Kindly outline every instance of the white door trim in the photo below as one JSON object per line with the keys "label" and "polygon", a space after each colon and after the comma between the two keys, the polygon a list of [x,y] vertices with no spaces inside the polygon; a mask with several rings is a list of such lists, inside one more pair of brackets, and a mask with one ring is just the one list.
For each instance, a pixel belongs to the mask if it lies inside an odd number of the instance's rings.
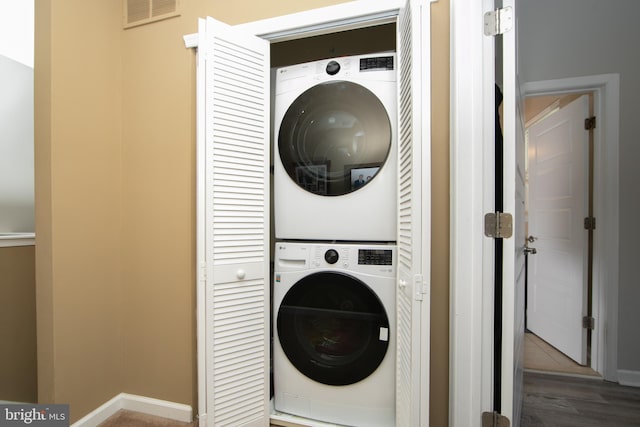
{"label": "white door trim", "polygon": [[595,131],[594,192],[594,215],[597,219],[597,226],[594,232],[594,242],[593,283],[594,306],[592,310],[596,325],[593,331],[591,360],[593,369],[602,374],[606,380],[617,381],[618,301],[619,201],[619,180],[618,176],[619,150],[619,74],[598,75],[524,83],[523,88],[523,97],[564,93],[594,92],[594,114],[598,117]]}
{"label": "white door trim", "polygon": [[450,357],[449,425],[453,427],[480,426],[482,411],[491,411],[492,393],[493,309],[493,240],[483,237],[483,214],[494,210],[494,167],[493,148],[495,143],[494,112],[495,96],[494,37],[485,37],[482,17],[485,11],[493,10],[493,0],[451,0],[451,55],[450,156],[451,160],[450,191]]}

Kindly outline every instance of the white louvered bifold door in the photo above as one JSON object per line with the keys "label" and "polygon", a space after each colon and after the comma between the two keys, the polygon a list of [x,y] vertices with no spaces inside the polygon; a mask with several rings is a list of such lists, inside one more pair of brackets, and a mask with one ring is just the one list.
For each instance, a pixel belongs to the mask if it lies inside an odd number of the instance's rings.
{"label": "white louvered bifold door", "polygon": [[240,33],[236,29],[207,17],[205,36],[200,35],[198,45],[199,65],[204,63],[205,79],[204,190],[204,214],[206,273],[205,288],[206,380],[206,426],[268,426],[269,420],[269,123],[269,43],[261,39]]}
{"label": "white louvered bifold door", "polygon": [[396,396],[396,423],[398,427],[429,426],[429,347],[430,313],[430,197],[430,2],[409,0],[399,16],[398,25],[399,87],[399,147],[398,278],[397,300],[398,330]]}

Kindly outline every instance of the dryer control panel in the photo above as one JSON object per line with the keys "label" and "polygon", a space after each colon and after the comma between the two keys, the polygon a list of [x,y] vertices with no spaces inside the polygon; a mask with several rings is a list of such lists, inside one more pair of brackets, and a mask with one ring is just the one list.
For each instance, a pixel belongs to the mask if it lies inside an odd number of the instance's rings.
{"label": "dryer control panel", "polygon": [[363,265],[393,265],[393,251],[390,249],[358,249],[358,264]]}

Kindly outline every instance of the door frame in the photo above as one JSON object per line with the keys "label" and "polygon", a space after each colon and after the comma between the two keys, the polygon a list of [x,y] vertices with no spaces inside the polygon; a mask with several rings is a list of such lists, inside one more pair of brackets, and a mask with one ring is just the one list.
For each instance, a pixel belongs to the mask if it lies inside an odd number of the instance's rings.
{"label": "door frame", "polygon": [[[451,0],[451,59],[450,153],[451,159],[450,347],[450,381],[449,402],[450,426],[479,426],[482,411],[490,411],[492,347],[493,338],[491,330],[493,264],[492,247],[483,237],[483,214],[492,211],[493,191],[493,116],[486,115],[494,109],[494,86],[495,76],[493,69],[495,54],[492,38],[483,36],[483,14],[494,9],[493,1]],[[602,219],[599,265],[593,269],[600,283],[607,283],[609,287],[600,300],[596,329],[603,330],[606,324],[608,335],[605,343],[603,334],[599,334],[599,365],[605,379],[617,382],[618,232],[618,190],[619,74],[609,74],[562,81],[562,86],[557,85],[558,81],[529,83],[523,96],[555,90],[567,90],[566,84],[572,81],[576,90],[599,92],[599,112],[607,111],[606,125],[600,128],[607,143],[604,152],[597,152],[601,163],[595,166],[594,173],[607,178],[606,182],[597,182],[595,190],[604,198],[595,205],[607,204],[615,210],[611,213],[596,211]],[[607,223],[607,233],[602,233]]]}
{"label": "door frame", "polygon": [[[349,2],[241,24],[234,25],[233,27],[272,43],[383,24],[397,21],[401,10],[409,0],[357,0]],[[198,236],[196,244],[197,260],[197,301],[196,314],[198,348],[197,355],[197,373],[198,408],[207,408],[207,392],[205,347],[206,337],[205,326],[206,322],[205,291],[202,285],[206,280],[206,270],[203,266],[204,256],[204,240]],[[427,401],[421,404],[427,408],[425,416],[421,421],[423,425],[428,425],[429,373],[427,369],[420,372],[420,391]],[[198,188],[198,205],[196,211],[196,225],[199,230],[204,230],[205,218],[201,198],[204,188]],[[198,32],[182,36],[186,48],[198,48]],[[428,366],[430,358],[428,338],[421,343],[421,350],[426,356],[423,361]],[[197,160],[196,169],[199,183],[204,175],[204,161]],[[197,101],[198,110],[202,109],[204,98],[198,94]],[[198,423],[203,426],[207,424],[206,415]],[[198,147],[198,159],[202,158],[202,148]],[[434,3],[439,0],[420,0],[426,3]],[[429,334],[429,328],[424,328],[424,334]],[[203,141],[205,135],[198,135]],[[425,300],[428,305],[429,298],[425,296]]]}
{"label": "door frame", "polygon": [[494,241],[484,236],[484,213],[494,212],[495,128],[495,39],[484,35],[483,14],[494,9],[494,0],[451,0],[450,111],[450,194],[450,356],[449,425],[453,427],[480,426],[482,412],[492,412],[493,333]]}
{"label": "door frame", "polygon": [[[582,317],[590,313],[588,291],[591,285],[588,278],[590,237],[583,225],[583,219],[589,215],[589,201],[591,197],[589,160],[591,156],[589,148],[596,132],[587,132],[584,128],[585,119],[593,112],[593,93],[579,93],[565,105],[561,105],[561,97],[565,94],[557,94],[556,101],[524,125],[529,150],[527,157],[527,215],[528,230],[526,237],[535,236],[534,249],[540,254],[528,259],[527,302],[525,306],[527,331],[534,333],[580,364],[589,364],[588,348],[595,350],[596,344],[589,346],[589,332],[582,324]],[[545,249],[568,253],[572,259],[581,261],[578,265],[567,263],[558,263],[552,268],[554,280],[578,280],[562,284],[561,288],[570,294],[572,298],[566,298],[567,307],[553,306],[543,303],[554,290],[544,285],[548,278],[545,266],[549,266],[551,256],[544,256]],[[564,239],[548,239],[558,233],[549,233],[549,224],[545,228],[545,236],[540,236],[543,213],[560,208],[554,203],[559,203],[572,213],[569,236]],[[571,183],[564,198],[552,200],[546,192],[553,191],[547,175],[560,168],[572,170],[571,176],[565,178]],[[540,140],[562,144],[557,130],[570,128],[567,145],[564,151],[555,153],[555,156],[543,156],[542,161],[536,153]],[[547,322],[567,327],[559,339],[560,330]],[[559,157],[566,160],[558,165],[553,159]],[[570,317],[573,321],[559,321],[559,317]],[[580,304],[570,306],[569,300]],[[554,223],[560,220],[554,216]],[[533,228],[534,221],[539,226]],[[540,184],[543,179],[546,185]],[[527,311],[534,306],[535,310]]]}
{"label": "door frame", "polygon": [[592,332],[591,367],[609,381],[617,381],[618,280],[619,200],[618,158],[619,148],[619,74],[604,74],[598,75],[568,78],[524,83],[523,88],[523,97],[590,92],[594,94],[594,114],[597,118],[594,133],[594,192],[593,197],[594,215],[597,220],[597,226],[594,231],[593,272],[593,298],[592,315],[595,319],[595,327]]}

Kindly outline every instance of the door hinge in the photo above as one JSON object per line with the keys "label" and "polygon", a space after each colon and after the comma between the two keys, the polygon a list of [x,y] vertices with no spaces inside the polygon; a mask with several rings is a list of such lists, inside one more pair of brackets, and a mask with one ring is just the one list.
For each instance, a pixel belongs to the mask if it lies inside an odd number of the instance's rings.
{"label": "door hinge", "polygon": [[496,412],[483,412],[482,415],[482,427],[510,427],[510,420],[505,416]]}
{"label": "door hinge", "polygon": [[485,236],[493,238],[510,238],[513,233],[513,218],[510,213],[496,212],[494,213],[487,213],[485,216]]}
{"label": "door hinge", "polygon": [[415,300],[420,301],[422,301],[427,293],[427,285],[424,283],[423,276],[420,274],[414,276],[414,294]]}
{"label": "door hinge", "polygon": [[584,229],[589,230],[595,230],[596,228],[596,218],[594,217],[588,217],[584,218]]}
{"label": "door hinge", "polygon": [[587,118],[586,118],[584,122],[584,126],[585,130],[592,130],[596,128],[596,116],[591,117]]}
{"label": "door hinge", "polygon": [[487,12],[484,15],[484,34],[487,36],[494,36],[506,33],[513,28],[513,13],[511,7],[506,7]]}
{"label": "door hinge", "polygon": [[206,262],[202,262],[200,263],[199,274],[199,281],[201,282],[205,282],[206,284],[207,276],[207,264]]}
{"label": "door hinge", "polygon": [[582,320],[582,327],[586,329],[593,330],[595,329],[595,321],[594,317],[588,316],[584,316]]}

